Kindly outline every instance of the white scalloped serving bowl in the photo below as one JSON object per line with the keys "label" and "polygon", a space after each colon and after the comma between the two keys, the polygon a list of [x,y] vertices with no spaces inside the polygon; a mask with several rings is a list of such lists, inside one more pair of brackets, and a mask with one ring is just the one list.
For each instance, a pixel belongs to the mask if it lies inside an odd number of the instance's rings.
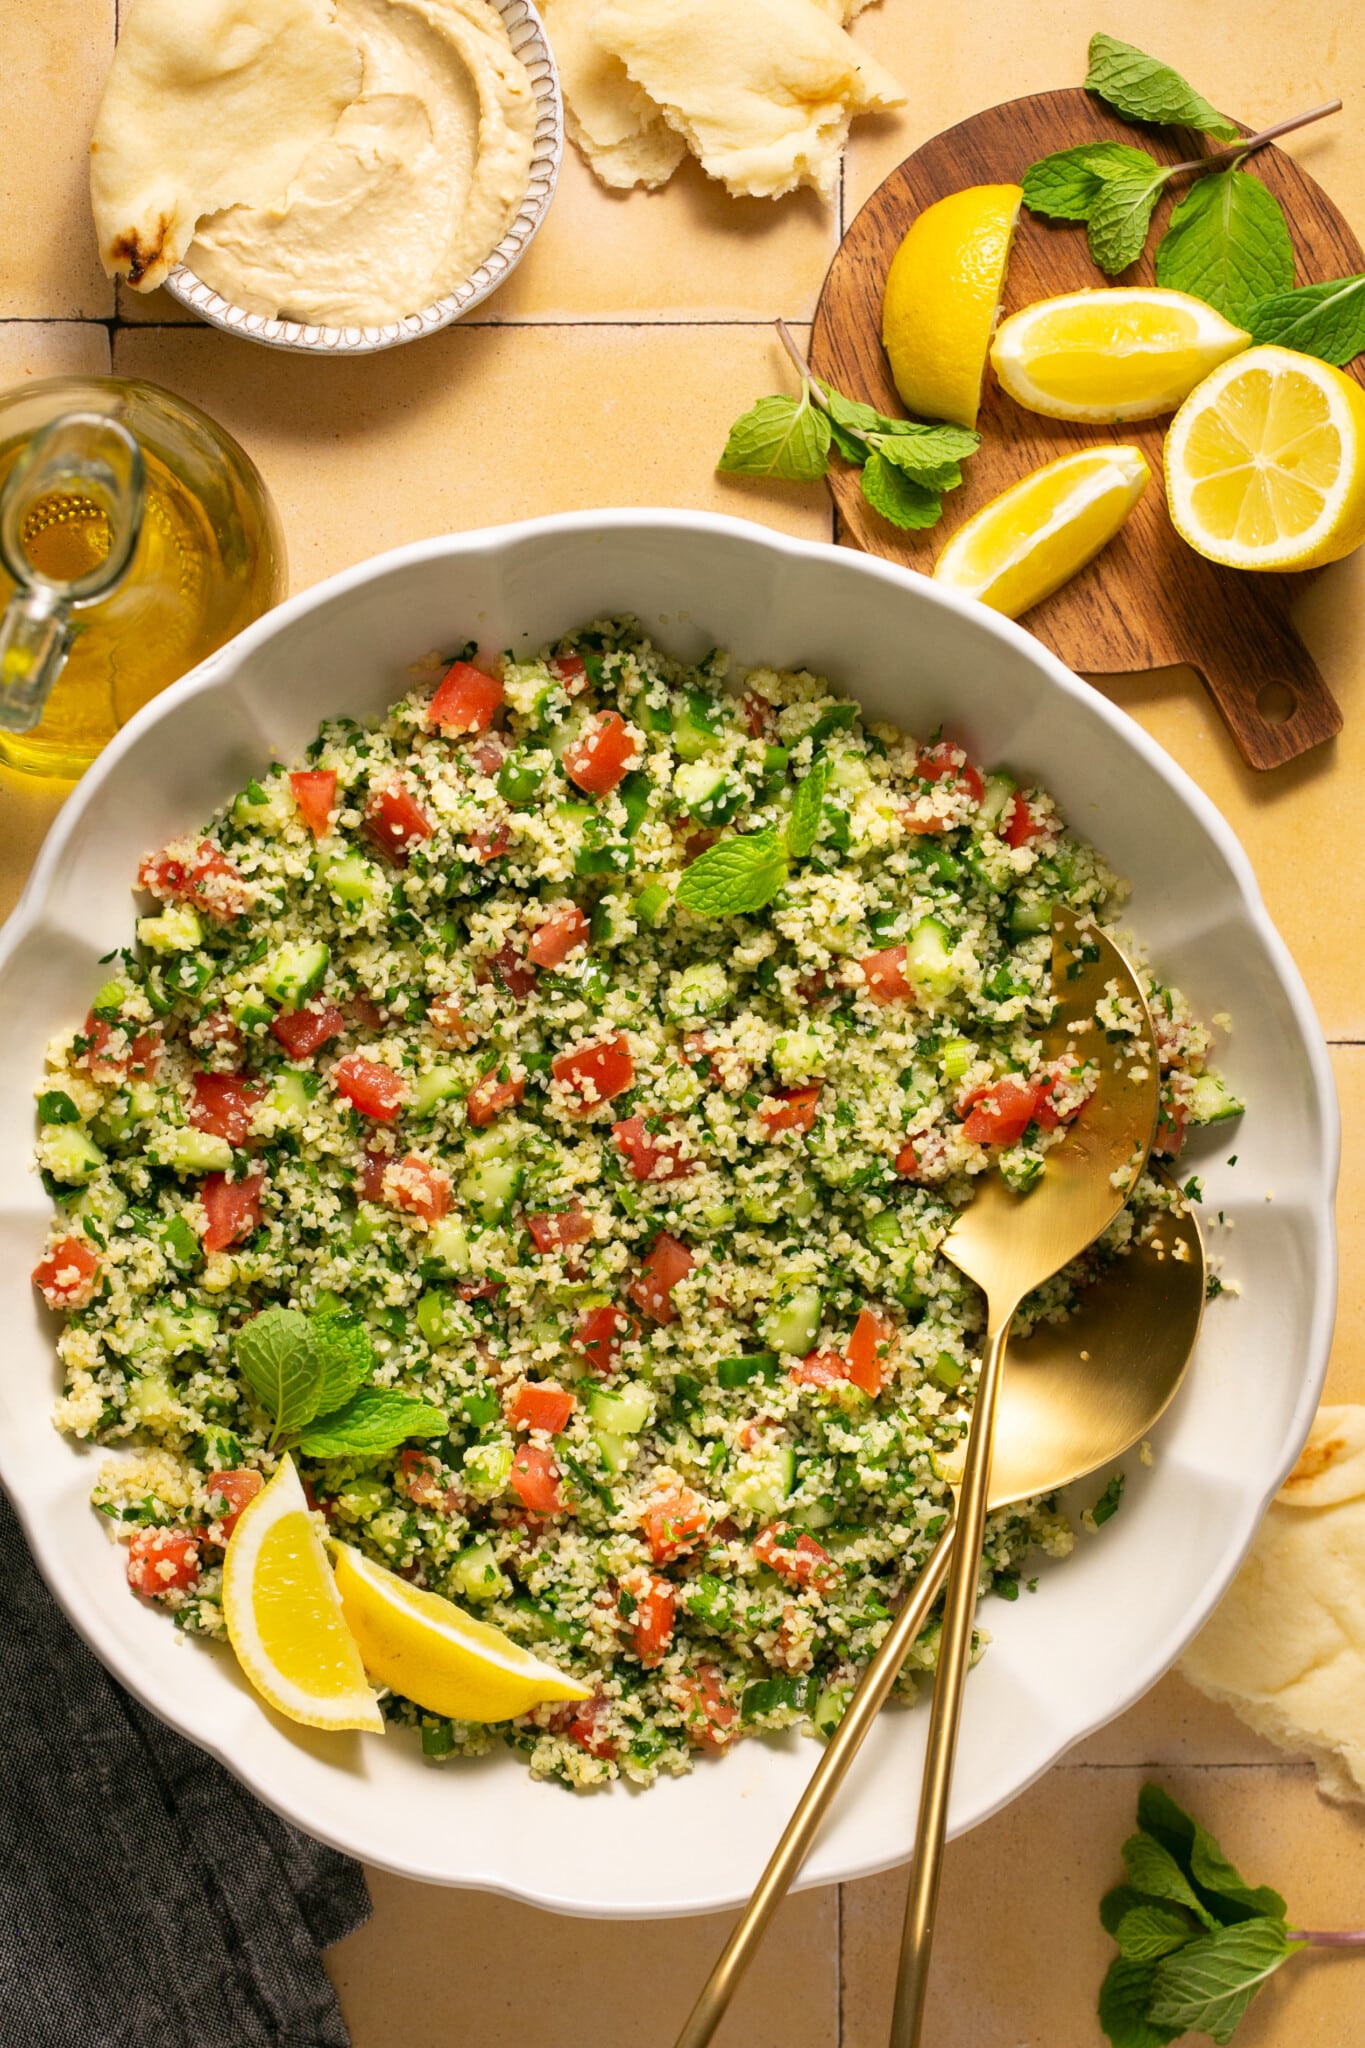
{"label": "white scalloped serving bowl", "polygon": [[[49,1208],[31,1166],[34,1086],[49,1033],[85,1013],[104,952],[131,936],[130,883],[142,852],[204,819],[272,755],[297,756],[325,713],[372,718],[407,688],[405,664],[436,645],[530,650],[595,615],[633,610],[668,649],[692,659],[717,642],[747,664],[810,665],[882,717],[922,734],[946,720],[980,757],[1046,780],[1069,819],[1136,885],[1131,914],[1157,965],[1205,1013],[1233,1013],[1224,1065],[1251,1108],[1232,1141],[1216,1136],[1191,1148],[1210,1216],[1222,1208],[1234,1229],[1213,1239],[1244,1289],[1211,1309],[1187,1385],[1157,1431],[1155,1464],[1130,1459],[1122,1512],[1064,1563],[1040,1565],[1038,1595],[984,1610],[993,1642],[969,1684],[951,1817],[960,1832],[1008,1802],[1073,1743],[1123,1710],[1163,1674],[1226,1588],[1272,1495],[1304,1440],[1325,1370],[1336,1284],[1331,1210],[1339,1139],[1330,1067],[1309,1002],[1230,830],[1205,797],[1140,730],[1014,624],[895,566],[844,549],[801,543],[743,522],[686,512],[626,510],[569,515],[420,543],[364,563],[283,604],[143,711],[106,750],[64,808],[0,947],[0,1312],[8,1332],[0,1381],[0,1467],[47,1580],[97,1654],[150,1708],[217,1756],[298,1826],[376,1864],[425,1880],[485,1888],[569,1912],[630,1918],[700,1912],[746,1897],[818,1753],[807,1740],[752,1741],[642,1795],[622,1785],[583,1799],[534,1781],[506,1751],[474,1763],[424,1766],[410,1737],[318,1736],[272,1716],[245,1687],[227,1650],[187,1641],[125,1589],[122,1554],[87,1501],[99,1452],[78,1450],[49,1424],[57,1384],[51,1319],[29,1287]],[[804,1874],[810,1885],[871,1873],[908,1857],[926,1714],[883,1715]]]}
{"label": "white scalloped serving bowl", "polygon": [[516,267],[543,222],[555,190],[564,144],[563,108],[556,64],[536,8],[529,0],[491,0],[507,28],[513,49],[528,71],[536,103],[536,124],[528,186],[517,213],[502,240],[475,269],[438,300],[397,320],[371,325],[331,326],[257,314],[231,302],[182,262],[163,281],[168,294],[205,321],[242,338],[285,350],[340,356],[374,353],[435,332],[454,322],[490,296]]}

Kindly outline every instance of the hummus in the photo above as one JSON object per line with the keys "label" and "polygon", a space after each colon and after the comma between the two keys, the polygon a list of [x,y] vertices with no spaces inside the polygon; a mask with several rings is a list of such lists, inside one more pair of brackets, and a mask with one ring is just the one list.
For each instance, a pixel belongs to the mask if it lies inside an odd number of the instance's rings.
{"label": "hummus", "polygon": [[[186,264],[225,298],[249,311],[330,325],[380,324],[415,312],[452,289],[498,245],[515,215],[528,186],[536,116],[533,89],[489,0],[306,0],[331,47],[341,40],[350,53],[355,85],[339,107],[330,101],[323,133],[304,127],[287,172],[264,194],[259,177],[217,176],[211,209],[191,210]],[[211,131],[220,113],[227,67],[220,44],[199,51],[198,117]],[[138,0],[129,33],[166,6],[168,0]],[[283,0],[256,0],[249,12],[257,27]],[[183,73],[196,56],[181,28],[176,57]],[[154,149],[159,98],[152,92],[144,111]],[[266,42],[263,87],[284,36]],[[234,82],[232,116],[240,119],[244,84]],[[175,179],[180,165],[167,153],[161,177]],[[147,289],[160,279],[149,267],[135,282]]]}

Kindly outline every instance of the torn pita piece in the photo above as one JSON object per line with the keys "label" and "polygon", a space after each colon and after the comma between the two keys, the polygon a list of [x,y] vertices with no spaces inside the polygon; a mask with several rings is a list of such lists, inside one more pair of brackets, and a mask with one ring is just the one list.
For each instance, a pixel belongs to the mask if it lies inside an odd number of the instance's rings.
{"label": "torn pita piece", "polygon": [[1184,1674],[1210,1697],[1227,1704],[1256,1731],[1291,1752],[1310,1756],[1318,1768],[1320,1788],[1329,1798],[1365,1803],[1365,1406],[1333,1406],[1320,1409],[1302,1456],[1271,1505],[1233,1586],[1182,1660]]}

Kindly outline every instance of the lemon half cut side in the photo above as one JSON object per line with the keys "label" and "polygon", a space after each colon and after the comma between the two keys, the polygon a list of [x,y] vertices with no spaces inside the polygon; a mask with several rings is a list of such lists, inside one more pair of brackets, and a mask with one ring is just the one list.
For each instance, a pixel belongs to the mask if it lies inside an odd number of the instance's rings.
{"label": "lemon half cut side", "polygon": [[337,1587],[345,1616],[370,1676],[428,1711],[466,1722],[496,1722],[514,1718],[544,1702],[586,1700],[591,1690],[522,1648],[502,1631],[472,1617],[445,1597],[411,1584],[348,1545],[335,1545]]}
{"label": "lemon half cut side", "polygon": [[286,1455],[269,1483],[244,1509],[225,1549],[223,1604],[229,1639],[247,1678],[269,1704],[291,1719],[316,1728],[383,1731],[385,1723],[346,1621],[327,1555],[292,1459]]}
{"label": "lemon half cut side", "polygon": [[1081,291],[1036,302],[1002,321],[991,348],[991,364],[1001,385],[1020,405],[1048,417],[1103,423],[1153,418],[1174,411],[1209,372],[1250,345],[1252,337],[1203,301],[1183,292],[1154,287],[1116,287]]}
{"label": "lemon half cut side", "polygon": [[929,206],[915,219],[899,246],[888,271],[883,300],[883,340],[898,393],[908,411],[923,418],[975,428],[986,363],[1022,195],[1017,184],[968,187]]}
{"label": "lemon half cut side", "polygon": [[1128,444],[1101,444],[1062,458],[1027,475],[976,512],[949,541],[934,567],[934,579],[961,591],[1009,617],[1017,617],[1053,593],[1091,560],[1115,535],[1146,488],[1151,473],[1139,448]]}
{"label": "lemon half cut side", "polygon": [[1166,435],[1165,464],[1168,503],[1175,529],[1199,554],[1226,566],[1263,571],[1305,570],[1338,560],[1365,541],[1365,393],[1351,377],[1314,357],[1272,345],[1252,348],[1216,369],[1185,401]]}

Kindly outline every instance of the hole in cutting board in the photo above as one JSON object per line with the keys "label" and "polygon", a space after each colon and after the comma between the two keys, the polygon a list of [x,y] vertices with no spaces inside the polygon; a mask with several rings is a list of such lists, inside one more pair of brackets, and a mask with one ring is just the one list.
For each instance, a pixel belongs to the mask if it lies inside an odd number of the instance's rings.
{"label": "hole in cutting board", "polygon": [[1283,725],[1293,717],[1298,707],[1298,695],[1289,684],[1278,680],[1271,680],[1262,686],[1256,697],[1256,708],[1264,720],[1271,725]]}

